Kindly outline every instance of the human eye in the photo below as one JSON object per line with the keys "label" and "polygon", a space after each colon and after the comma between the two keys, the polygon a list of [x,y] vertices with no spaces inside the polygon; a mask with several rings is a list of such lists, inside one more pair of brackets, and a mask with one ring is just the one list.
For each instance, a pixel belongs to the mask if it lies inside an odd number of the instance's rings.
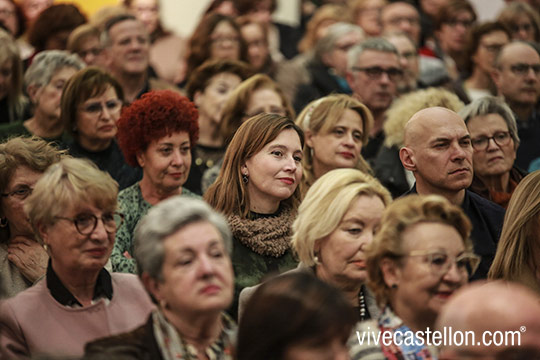
{"label": "human eye", "polygon": [[442,266],[446,264],[448,257],[446,254],[440,253],[435,253],[430,255],[430,261],[432,265],[437,266]]}
{"label": "human eye", "polygon": [[449,143],[447,142],[438,142],[434,144],[434,147],[437,149],[444,149],[448,147],[449,145]]}
{"label": "human eye", "polygon": [[529,68],[530,67],[526,64],[517,64],[513,66],[512,67],[513,71],[518,74],[522,75],[527,73]]}
{"label": "human eye", "polygon": [[181,256],[176,260],[175,265],[178,266],[187,266],[193,263],[193,258],[191,255],[187,255],[185,256]]}
{"label": "human eye", "polygon": [[281,157],[283,156],[283,152],[280,150],[275,150],[271,151],[271,154],[277,157]]}
{"label": "human eye", "polygon": [[170,147],[163,147],[159,149],[159,152],[163,155],[168,155],[172,153],[172,148]]}
{"label": "human eye", "polygon": [[122,103],[118,100],[110,100],[106,102],[106,105],[107,109],[112,110],[114,110],[118,108],[121,104]]}
{"label": "human eye", "polygon": [[341,136],[345,134],[345,132],[343,128],[337,127],[333,129],[333,133],[339,136]]}
{"label": "human eye", "polygon": [[297,162],[301,162],[303,158],[302,157],[301,155],[293,155],[293,159]]}
{"label": "human eye", "polygon": [[366,68],[366,73],[371,76],[377,76],[377,77],[381,75],[383,71],[383,69],[379,67],[369,67],[371,68]]}
{"label": "human eye", "polygon": [[102,220],[103,222],[111,224],[112,223],[116,223],[114,213],[106,213],[102,215]]}
{"label": "human eye", "polygon": [[181,154],[185,155],[189,153],[191,148],[189,147],[191,146],[184,145],[186,146],[181,146],[180,149]]}
{"label": "human eye", "polygon": [[471,140],[472,144],[472,145],[477,147],[481,147],[486,143],[487,139],[487,137],[479,137]]}
{"label": "human eye", "polygon": [[500,132],[498,133],[497,133],[493,136],[498,140],[505,140],[509,137],[509,133],[505,132]]}
{"label": "human eye", "polygon": [[21,197],[25,197],[29,195],[32,191],[32,189],[28,187],[24,186],[25,187],[21,187],[14,190],[13,193],[16,196]]}
{"label": "human eye", "polygon": [[467,147],[471,146],[471,139],[469,138],[464,138],[460,140],[460,145],[463,147]]}
{"label": "human eye", "polygon": [[354,133],[353,131],[353,136],[356,141],[362,141],[363,135],[361,132],[355,131]]}
{"label": "human eye", "polygon": [[95,216],[91,214],[81,214],[76,217],[74,221],[77,226],[84,229],[93,225],[95,221]]}

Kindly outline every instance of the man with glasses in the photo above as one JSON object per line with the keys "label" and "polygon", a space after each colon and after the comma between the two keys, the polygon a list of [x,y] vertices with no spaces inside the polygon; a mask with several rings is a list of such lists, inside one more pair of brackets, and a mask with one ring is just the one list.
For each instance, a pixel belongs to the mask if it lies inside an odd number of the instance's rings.
{"label": "man with glasses", "polygon": [[397,83],[403,78],[403,72],[399,60],[399,54],[394,45],[382,38],[371,38],[351,48],[347,55],[347,69],[346,78],[354,97],[366,105],[372,113],[374,120],[373,127],[369,135],[369,143],[363,147],[362,154],[367,161],[375,158],[384,140],[383,126],[386,116],[386,111],[390,106],[397,95]]}
{"label": "man with glasses", "polygon": [[471,236],[476,254],[480,255],[482,259],[478,270],[472,278],[476,279],[485,278],[494,257],[505,212],[503,208],[467,190],[473,179],[473,170],[472,161],[473,149],[470,135],[463,119],[454,112],[448,109],[439,107],[434,107],[421,110],[413,115],[406,125],[404,132],[404,145],[400,150],[399,154],[402,164],[405,169],[413,172],[416,182],[412,188],[407,194],[417,193],[421,195],[434,194],[443,196],[456,205],[461,206],[473,224]]}
{"label": "man with glasses", "polygon": [[507,44],[503,47],[495,61],[495,69],[492,76],[498,91],[498,95],[503,97],[516,116],[519,137],[521,142],[517,152],[516,164],[523,169],[527,169],[531,161],[540,156],[540,114],[537,108],[537,104],[540,93],[540,56],[533,46],[527,43],[518,41]]}

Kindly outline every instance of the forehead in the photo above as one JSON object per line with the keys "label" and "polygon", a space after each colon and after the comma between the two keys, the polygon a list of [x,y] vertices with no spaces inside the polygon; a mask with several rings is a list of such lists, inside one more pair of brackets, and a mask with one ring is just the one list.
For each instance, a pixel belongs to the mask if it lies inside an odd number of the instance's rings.
{"label": "forehead", "polygon": [[212,34],[221,33],[232,33],[236,34],[236,30],[228,21],[224,20],[222,21],[221,21],[217,24],[212,32]]}
{"label": "forehead", "polygon": [[407,251],[416,250],[434,250],[443,249],[454,255],[458,254],[464,250],[464,243],[458,231],[453,226],[439,222],[420,222],[406,228],[402,235],[403,246],[403,250]]}
{"label": "forehead", "polygon": [[398,56],[395,54],[390,52],[386,52],[375,50],[366,50],[360,54],[357,58],[356,65],[361,66],[373,66],[378,65],[395,66],[399,66]]}
{"label": "forehead", "polygon": [[199,249],[203,251],[214,244],[223,245],[223,240],[219,232],[214,225],[206,221],[198,221],[184,226],[164,239],[164,246],[178,251],[187,250],[194,250]]}
{"label": "forehead", "polygon": [[136,20],[128,19],[115,24],[110,28],[109,33],[111,38],[120,37],[131,35],[137,36],[140,35],[146,35],[143,24]]}
{"label": "forehead", "polygon": [[466,126],[463,120],[457,114],[446,111],[443,109],[430,109],[430,111],[426,111],[420,116],[411,121],[409,125],[411,133],[416,134],[413,139],[417,137],[421,142],[430,142],[439,139],[459,139],[469,134]]}
{"label": "forehead", "polygon": [[538,54],[538,52],[528,45],[520,43],[511,43],[503,48],[500,56],[500,60],[501,64],[506,64],[508,65],[518,63],[523,63],[536,64],[540,63],[540,57]]}
{"label": "forehead", "polygon": [[398,50],[398,52],[402,53],[404,51],[411,50],[416,51],[416,49],[414,45],[410,39],[406,36],[402,35],[395,35],[397,36],[392,36],[388,38],[388,41],[392,43]]}
{"label": "forehead", "polygon": [[396,17],[402,16],[419,18],[419,15],[416,9],[412,5],[402,2],[398,2],[396,3],[387,5],[383,9],[382,16],[384,20],[389,20]]}

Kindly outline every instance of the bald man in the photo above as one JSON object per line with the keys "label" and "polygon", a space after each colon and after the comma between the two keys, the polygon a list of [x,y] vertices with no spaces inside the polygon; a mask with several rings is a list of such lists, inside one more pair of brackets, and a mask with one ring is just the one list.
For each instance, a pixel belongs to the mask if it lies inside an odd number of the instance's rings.
{"label": "bald man", "polygon": [[[521,285],[497,281],[489,283],[478,283],[467,286],[458,291],[445,305],[439,315],[436,326],[437,330],[443,332],[446,326],[447,332],[451,326],[453,332],[459,331],[464,333],[468,331],[474,332],[474,347],[470,342],[466,345],[448,344],[442,347],[439,359],[540,359],[540,298],[530,290]],[[507,343],[500,346],[496,346],[489,342],[499,342],[498,336],[491,335],[498,331],[505,332],[517,332],[514,336],[514,345],[512,346],[510,338]],[[481,341],[484,334],[486,334],[485,341]],[[518,335],[520,339],[520,345],[517,345]]]}
{"label": "bald man", "polygon": [[448,109],[440,107],[433,107],[421,110],[412,116],[405,126],[404,135],[404,145],[400,150],[400,159],[404,168],[413,172],[416,182],[412,189],[404,195],[415,193],[422,194],[437,194],[446,198],[455,205],[461,206],[472,222],[473,228],[471,236],[474,246],[475,253],[481,256],[482,260],[478,269],[472,279],[485,278],[493,260],[501,230],[505,211],[502,207],[471,192],[467,188],[471,185],[473,176],[472,155],[473,151],[470,136],[463,119],[456,113]]}

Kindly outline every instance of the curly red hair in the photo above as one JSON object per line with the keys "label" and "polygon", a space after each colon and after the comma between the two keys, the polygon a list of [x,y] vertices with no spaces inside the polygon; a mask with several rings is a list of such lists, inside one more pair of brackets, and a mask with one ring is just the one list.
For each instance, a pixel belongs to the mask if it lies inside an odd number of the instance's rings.
{"label": "curly red hair", "polygon": [[160,90],[148,92],[124,109],[118,122],[117,140],[128,164],[132,166],[139,166],[137,159],[137,154],[146,150],[150,143],[177,132],[188,132],[191,146],[195,145],[199,135],[198,112],[194,104],[187,98],[171,90]]}

